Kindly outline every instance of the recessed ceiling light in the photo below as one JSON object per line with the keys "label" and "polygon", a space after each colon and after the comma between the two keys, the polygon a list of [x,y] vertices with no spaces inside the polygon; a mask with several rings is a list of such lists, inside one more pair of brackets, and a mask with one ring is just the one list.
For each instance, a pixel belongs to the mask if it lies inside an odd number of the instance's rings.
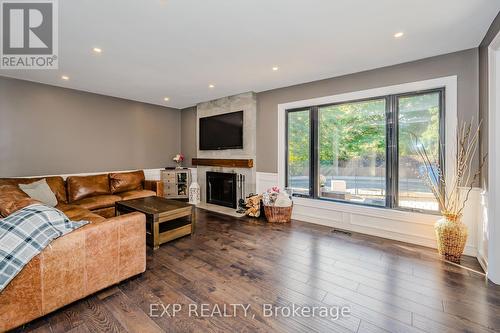
{"label": "recessed ceiling light", "polygon": [[63,75],[61,77],[62,80],[67,80],[65,81],[69,80],[69,76]]}
{"label": "recessed ceiling light", "polygon": [[275,66],[273,67],[272,68],[273,71],[278,71],[279,67]]}
{"label": "recessed ceiling light", "polygon": [[94,47],[93,50],[95,53],[102,53],[102,49],[97,47]]}
{"label": "recessed ceiling light", "polygon": [[215,85],[213,84],[209,84],[209,86],[207,87],[211,88],[215,88]]}
{"label": "recessed ceiling light", "polygon": [[394,36],[395,38],[399,38],[403,36],[405,34],[402,32],[398,32],[394,34]]}
{"label": "recessed ceiling light", "polygon": [[164,101],[169,101],[169,97],[164,97]]}

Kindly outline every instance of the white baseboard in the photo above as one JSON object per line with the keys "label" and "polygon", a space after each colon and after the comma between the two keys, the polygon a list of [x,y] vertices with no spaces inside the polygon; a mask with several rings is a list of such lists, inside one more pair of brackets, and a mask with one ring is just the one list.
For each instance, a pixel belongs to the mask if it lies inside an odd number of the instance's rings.
{"label": "white baseboard", "polygon": [[488,265],[487,258],[486,258],[480,253],[478,253],[477,258],[480,265],[484,271],[485,272],[487,272]]}
{"label": "white baseboard", "polygon": [[[436,248],[436,242],[434,224],[441,216],[406,211],[394,210],[327,201],[302,198],[294,198],[294,209],[292,218],[298,220],[361,233],[429,247]],[[479,193],[479,189],[475,189],[471,195],[467,209],[464,215],[464,221],[469,229],[469,238],[464,252],[468,255],[477,256],[477,216]],[[274,185],[278,185],[278,173],[257,173],[257,189],[260,194]]]}
{"label": "white baseboard", "polygon": [[480,193],[478,207],[478,213],[477,236],[477,257],[480,264],[485,272],[487,272],[488,262],[488,236],[489,238],[488,229],[488,194],[487,190]]}

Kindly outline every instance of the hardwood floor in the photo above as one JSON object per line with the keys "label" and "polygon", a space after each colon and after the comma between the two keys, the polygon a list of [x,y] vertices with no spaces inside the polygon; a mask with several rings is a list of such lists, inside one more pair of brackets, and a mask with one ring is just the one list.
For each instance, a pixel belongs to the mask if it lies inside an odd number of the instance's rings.
{"label": "hardwood floor", "polygon": [[[291,225],[268,224],[261,221],[229,217],[198,209],[198,223],[195,236],[183,238],[161,246],[157,251],[148,250],[147,272],[68,306],[17,330],[21,332],[97,332],[102,331],[131,332],[203,332],[207,331],[230,332],[430,332],[483,332],[500,331],[500,288],[486,281],[475,258],[464,258],[466,268],[440,260],[434,250],[379,238],[356,234],[350,235],[334,232],[331,228],[293,221]],[[330,317],[286,317],[286,312],[275,317],[267,317],[262,307],[264,303],[287,308],[293,306],[348,307],[351,315],[334,320]],[[201,317],[201,305],[207,303],[211,310],[216,305],[245,304],[250,306],[246,317],[243,308],[228,309],[229,317]],[[162,305],[182,304],[182,310],[174,317],[162,316]],[[189,317],[188,304],[196,304],[198,316]],[[172,305],[167,311],[172,315]]]}

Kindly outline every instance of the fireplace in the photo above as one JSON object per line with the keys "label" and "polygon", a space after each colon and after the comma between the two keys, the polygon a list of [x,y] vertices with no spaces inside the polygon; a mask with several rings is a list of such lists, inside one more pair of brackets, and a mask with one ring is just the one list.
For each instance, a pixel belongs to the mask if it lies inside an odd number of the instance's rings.
{"label": "fireplace", "polygon": [[206,171],[206,185],[207,203],[215,204],[232,208],[237,208],[237,188],[236,173],[227,173]]}

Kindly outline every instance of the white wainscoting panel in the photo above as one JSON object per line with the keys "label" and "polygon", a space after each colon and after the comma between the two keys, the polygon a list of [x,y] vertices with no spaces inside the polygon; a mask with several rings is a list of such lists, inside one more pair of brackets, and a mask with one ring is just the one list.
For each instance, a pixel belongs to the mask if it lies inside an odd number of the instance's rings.
{"label": "white wainscoting panel", "polygon": [[266,191],[273,186],[278,186],[278,177],[277,173],[271,173],[257,172],[256,179],[256,189],[257,193],[262,193]]}
{"label": "white wainscoting panel", "polygon": [[[68,174],[52,175],[32,176],[26,177],[22,177],[24,178],[39,177],[60,176],[64,179],[65,179],[70,176],[85,176],[102,174],[118,172],[126,172],[139,170],[141,169],[134,169],[130,170],[123,170],[115,171],[117,170],[109,171],[94,172],[86,173]],[[143,169],[145,175],[145,179],[150,180],[160,180],[160,171],[164,169],[165,168],[156,168],[154,169]]]}
{"label": "white wainscoting panel", "polygon": [[[434,229],[434,224],[441,216],[406,211],[386,209],[321,200],[302,198],[294,198],[294,204],[293,219],[361,233],[410,243],[429,247],[436,248],[436,241]],[[464,212],[463,221],[468,226],[469,236],[465,251],[467,255],[477,256],[478,242],[479,205],[480,189],[474,188],[471,193],[469,201]],[[278,174],[257,172],[257,189],[260,194],[272,186],[278,184]]]}
{"label": "white wainscoting panel", "polygon": [[[161,169],[144,169],[145,177],[148,180],[160,180],[161,178],[161,170],[164,170],[164,168],[159,168]],[[195,168],[188,168],[191,172],[191,178],[192,182],[198,181],[197,180],[197,169]]]}
{"label": "white wainscoting panel", "polygon": [[145,177],[148,180],[160,180],[161,178],[161,170],[164,170],[164,168],[160,168],[158,169],[144,169]]}
{"label": "white wainscoting panel", "polygon": [[191,171],[192,182],[198,182],[197,168],[189,168]]}

